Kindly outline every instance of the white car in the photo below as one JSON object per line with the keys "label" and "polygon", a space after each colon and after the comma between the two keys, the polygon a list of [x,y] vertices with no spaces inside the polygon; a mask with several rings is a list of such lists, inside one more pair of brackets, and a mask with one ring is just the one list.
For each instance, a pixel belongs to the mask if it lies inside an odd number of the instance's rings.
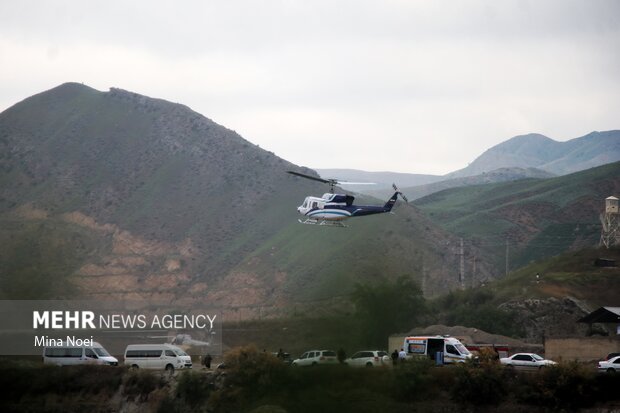
{"label": "white car", "polygon": [[616,356],[608,360],[598,362],[598,371],[600,372],[604,372],[613,373],[620,372],[620,356]]}
{"label": "white car", "polygon": [[507,366],[525,370],[532,370],[539,369],[557,364],[557,363],[551,360],[547,360],[540,356],[534,353],[517,353],[509,357],[500,359],[500,363]]}
{"label": "white car", "polygon": [[354,354],[349,358],[344,361],[345,364],[354,367],[366,367],[385,366],[389,366],[392,364],[391,359],[387,352],[383,351],[374,350],[370,351],[360,351]]}
{"label": "white car", "polygon": [[302,354],[300,358],[293,360],[292,365],[295,366],[311,366],[323,364],[338,364],[337,356],[336,352],[331,350],[312,350],[306,352]]}

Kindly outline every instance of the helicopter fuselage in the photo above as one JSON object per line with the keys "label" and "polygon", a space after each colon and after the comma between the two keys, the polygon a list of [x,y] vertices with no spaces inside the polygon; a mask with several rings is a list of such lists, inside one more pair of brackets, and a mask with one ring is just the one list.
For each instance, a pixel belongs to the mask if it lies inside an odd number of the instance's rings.
{"label": "helicopter fuselage", "polygon": [[297,208],[298,212],[313,221],[341,221],[352,217],[369,215],[390,212],[396,200],[398,193],[395,193],[387,202],[384,206],[353,205],[354,197],[350,195],[326,193],[321,197],[306,197],[302,205]]}

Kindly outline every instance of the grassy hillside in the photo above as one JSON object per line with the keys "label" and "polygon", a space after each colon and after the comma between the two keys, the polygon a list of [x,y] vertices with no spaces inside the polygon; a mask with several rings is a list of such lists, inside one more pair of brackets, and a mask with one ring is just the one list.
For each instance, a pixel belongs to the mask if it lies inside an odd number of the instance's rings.
{"label": "grassy hillside", "polygon": [[[202,264],[209,272],[221,269],[222,263],[222,246],[235,238],[250,225],[258,227],[257,232],[266,231],[261,221],[253,222],[252,214],[255,209],[281,207],[271,201],[274,189],[281,188],[287,201],[294,203],[315,185],[290,181],[281,171],[294,166],[251,144],[232,131],[226,129],[183,106],[114,89],[106,94],[78,84],[65,84],[19,103],[0,115],[1,175],[0,212],[29,203],[52,214],[58,214],[79,210],[101,222],[112,223],[148,238],[182,242],[190,235],[196,240],[195,248],[201,250]],[[287,216],[283,207],[281,214]]]}
{"label": "grassy hillside", "polygon": [[[504,309],[499,306],[508,302],[526,303],[533,300],[541,303],[545,317],[554,317],[551,321],[534,320],[539,330],[556,331],[564,327],[563,333],[582,335],[576,322],[581,316],[571,306],[560,311],[552,306],[543,307],[548,299],[556,299],[559,307],[566,296],[577,300],[582,308],[581,312],[593,311],[601,306],[620,306],[620,269],[596,267],[593,262],[600,257],[615,259],[620,266],[620,248],[608,249],[591,248],[562,254],[556,257],[536,262],[512,273],[507,277],[487,283],[482,287],[458,290],[427,300],[428,311],[422,315],[420,327],[437,324],[476,328],[489,333],[506,335],[512,337],[524,337],[528,321],[509,308]],[[311,347],[339,348],[343,347],[348,351],[357,351],[369,344],[364,341],[363,320],[355,316],[355,311],[335,314],[315,306],[314,313],[300,311],[289,318],[274,320],[257,320],[238,323],[227,323],[223,326],[226,346],[237,346],[252,343],[273,352],[282,347],[294,354],[299,354]],[[340,303],[347,303],[352,299],[348,296],[341,296]],[[534,342],[540,343],[540,333],[532,337]],[[359,283],[369,282],[360,276]],[[418,326],[413,320],[409,328]],[[552,310],[557,310],[558,314],[548,314]],[[538,283],[535,274],[541,274]]]}
{"label": "grassy hillside", "polygon": [[97,235],[86,229],[57,220],[18,221],[14,220],[2,219],[0,223],[0,259],[0,299],[38,299],[69,298],[77,293],[77,286],[71,276],[76,272],[84,261],[90,259],[95,252],[103,254],[105,248],[104,243]]}
{"label": "grassy hillside", "polygon": [[468,241],[468,245],[477,245],[494,259],[498,270],[504,268],[507,254],[509,269],[516,269],[534,260],[555,255],[569,248],[596,245],[600,235],[599,213],[604,209],[604,199],[611,195],[620,193],[620,163],[616,162],[570,175],[542,180],[525,180],[506,183],[491,184],[446,190],[415,201],[415,205],[423,211],[432,221]]}
{"label": "grassy hillside", "polygon": [[[573,297],[584,302],[592,311],[602,306],[620,306],[620,267],[610,268],[598,267],[593,264],[597,258],[605,258],[614,260],[620,266],[620,246],[610,249],[600,248],[590,248],[562,254],[547,260],[535,262],[514,272],[510,276],[490,284],[492,291],[494,291],[499,302],[522,298],[546,298],[550,297],[561,298],[568,296]],[[536,282],[536,273],[540,274],[540,282]]]}
{"label": "grassy hillside", "polygon": [[[395,278],[406,273],[425,286],[426,292],[431,294],[457,287],[457,278],[454,274],[457,264],[454,256],[443,251],[437,244],[450,241],[447,235],[438,230],[415,209],[400,202],[395,209],[395,213],[350,220],[346,229],[291,225],[265,241],[261,247],[251,254],[244,264],[252,263],[268,272],[283,273],[283,291],[289,293],[297,292],[300,299],[337,297],[349,293],[356,282],[375,282],[387,277]],[[446,266],[449,276],[445,277]]]}
{"label": "grassy hillside", "polygon": [[[233,309],[232,317],[256,316],[265,312],[276,313],[301,300],[337,300],[330,298],[347,292],[354,280],[397,276],[405,273],[427,281],[428,290],[435,293],[454,287],[455,255],[445,253],[443,247],[451,237],[414,209],[404,205],[395,209],[396,214],[354,219],[348,229],[299,225],[296,208],[307,195],[320,195],[327,190],[323,185],[284,173],[292,169],[312,173],[275,156],[185,106],[116,89],[104,93],[80,84],[68,83],[21,101],[0,114],[0,217],[4,231],[0,246],[4,251],[0,276],[9,290],[15,274],[31,274],[24,278],[43,277],[45,264],[64,269],[52,277],[69,277],[77,290],[99,299],[141,298],[174,301],[182,305],[220,306]],[[45,257],[37,268],[20,258],[28,255]],[[68,240],[87,245],[83,251],[75,248]],[[359,200],[382,205],[386,200]]]}
{"label": "grassy hillside", "polygon": [[[399,182],[400,188],[407,197],[412,201],[446,189],[463,187],[486,184],[495,183],[507,182],[531,178],[541,179],[542,178],[549,178],[555,175],[538,169],[532,168],[522,168],[515,167],[511,168],[500,168],[483,174],[459,178],[445,179],[435,182],[422,185],[404,187]],[[384,197],[389,193],[389,190],[381,191],[367,191],[369,195]]]}

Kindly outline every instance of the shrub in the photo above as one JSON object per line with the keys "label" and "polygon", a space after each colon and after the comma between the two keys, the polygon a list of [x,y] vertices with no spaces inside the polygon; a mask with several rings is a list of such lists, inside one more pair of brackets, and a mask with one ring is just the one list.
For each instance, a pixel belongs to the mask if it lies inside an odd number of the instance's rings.
{"label": "shrub", "polygon": [[507,388],[504,374],[504,370],[500,365],[492,363],[484,363],[477,366],[469,364],[467,365],[463,364],[456,367],[454,384],[451,389],[451,393],[452,399],[458,402],[464,402],[475,405],[495,405],[503,401],[506,395]]}
{"label": "shrub", "polygon": [[149,394],[155,390],[164,387],[165,383],[161,376],[153,372],[142,370],[130,370],[123,376],[123,389],[122,394],[129,398],[134,398],[139,397],[139,400],[143,401],[147,399]]}
{"label": "shrub", "polygon": [[225,357],[224,362],[227,368],[226,385],[251,386],[259,388],[269,387],[277,377],[281,375],[285,367],[282,362],[273,355],[259,350],[255,346],[251,345],[250,346],[240,347],[229,352]]}
{"label": "shrub", "polygon": [[410,359],[396,367],[393,373],[393,388],[395,393],[395,397],[399,399],[408,401],[418,399],[423,395],[428,397],[428,392],[433,386],[433,376],[431,376],[431,369],[434,365],[433,361],[425,357]]}
{"label": "shrub", "polygon": [[596,399],[600,402],[612,401],[616,401],[620,400],[620,392],[617,390],[620,389],[620,374],[616,373],[597,374],[594,380],[594,386],[596,390]]}
{"label": "shrub", "polygon": [[179,376],[176,392],[177,396],[191,406],[196,406],[205,402],[208,398],[211,389],[211,385],[209,381],[209,376],[200,372],[185,371]]}
{"label": "shrub", "polygon": [[280,384],[286,383],[286,366],[272,354],[260,351],[253,345],[232,349],[224,358],[226,369],[222,389],[212,393],[209,399],[209,404],[216,407],[220,405],[231,406],[241,406],[247,404],[265,394],[276,394]]}
{"label": "shrub", "polygon": [[566,408],[570,409],[589,406],[593,404],[596,398],[596,389],[594,377],[594,372],[576,362],[563,363],[550,367],[546,367],[537,374],[520,376],[516,394],[517,400],[524,403],[539,405],[555,408]]}

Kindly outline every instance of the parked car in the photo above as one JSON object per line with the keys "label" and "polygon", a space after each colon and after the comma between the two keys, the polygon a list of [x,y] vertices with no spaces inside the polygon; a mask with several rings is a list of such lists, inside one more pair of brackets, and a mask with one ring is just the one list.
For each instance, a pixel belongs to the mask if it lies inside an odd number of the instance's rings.
{"label": "parked car", "polygon": [[292,363],[292,359],[289,353],[283,352],[273,352],[272,355],[282,361],[284,364],[289,365]]}
{"label": "parked car", "polygon": [[598,371],[601,372],[615,373],[620,371],[620,356],[617,356],[605,361],[599,361],[598,364]]}
{"label": "parked car", "polygon": [[386,351],[372,350],[367,351],[359,351],[351,356],[351,357],[344,360],[344,364],[354,367],[364,367],[387,366],[391,366],[392,362],[390,357]]}
{"label": "parked car", "polygon": [[310,366],[324,364],[338,364],[337,356],[336,352],[331,350],[312,350],[306,352],[302,354],[300,358],[293,360],[292,365],[295,366]]}
{"label": "parked car", "polygon": [[526,370],[531,370],[540,369],[549,366],[557,364],[557,363],[551,360],[547,360],[537,354],[533,353],[517,353],[509,357],[500,359],[500,363],[509,367],[511,367]]}

